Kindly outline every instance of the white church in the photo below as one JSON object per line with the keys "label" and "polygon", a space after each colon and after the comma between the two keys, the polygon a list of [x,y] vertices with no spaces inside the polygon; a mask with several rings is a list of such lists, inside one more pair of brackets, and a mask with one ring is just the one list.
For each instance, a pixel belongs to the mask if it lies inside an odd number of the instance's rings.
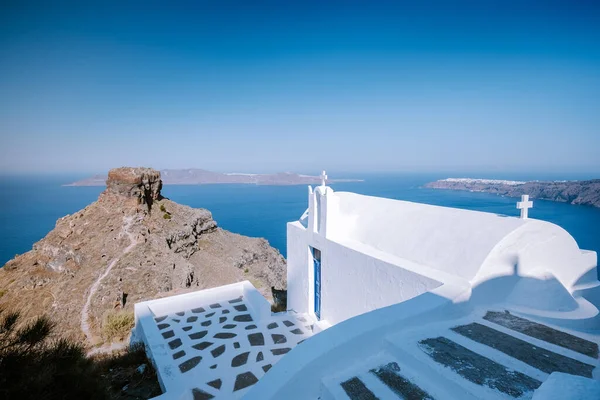
{"label": "white church", "polygon": [[288,300],[286,313],[272,313],[268,302],[248,281],[192,293],[139,303],[135,305],[136,322],[131,341],[144,343],[164,393],[155,399],[251,399],[255,400],[328,399],[374,400],[384,399],[600,399],[600,289],[595,252],[580,249],[571,235],[553,223],[527,218],[533,203],[525,196],[517,205],[521,217],[456,209],[335,191],[327,185],[325,172],[321,186],[308,189],[308,208],[299,220],[287,224]]}

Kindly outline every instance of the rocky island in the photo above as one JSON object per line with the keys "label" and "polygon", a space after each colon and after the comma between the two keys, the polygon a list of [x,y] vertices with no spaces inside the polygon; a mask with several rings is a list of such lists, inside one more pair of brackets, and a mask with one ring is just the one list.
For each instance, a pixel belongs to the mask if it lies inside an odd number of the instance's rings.
{"label": "rocky island", "polygon": [[284,257],[264,239],[245,237],[219,228],[208,210],[191,208],[163,198],[161,172],[148,168],[117,168],[109,172],[105,190],[94,203],[75,213],[59,219],[54,229],[33,246],[32,250],[9,261],[0,271],[0,308],[20,311],[25,318],[46,314],[57,324],[56,331],[61,336],[83,341],[89,346],[115,341],[107,324],[111,317],[120,316],[121,320],[133,317],[133,303],[176,293],[212,287],[249,279],[267,298],[272,299],[272,290],[286,290],[286,265]]}
{"label": "rocky island", "polygon": [[511,197],[518,197],[527,193],[532,198],[569,203],[571,204],[586,205],[600,207],[600,179],[577,181],[529,181],[531,182],[516,181],[462,178],[449,178],[429,183],[424,186],[428,188],[454,190],[461,190],[490,193]]}
{"label": "rocky island", "polygon": [[[315,176],[303,175],[289,172],[270,174],[221,173],[199,169],[167,169],[160,171],[163,183],[169,185],[189,185],[212,184],[244,184],[267,185],[286,185],[317,184],[321,183],[321,177]],[[71,183],[64,186],[104,186],[107,177],[103,175],[95,175],[95,176]],[[327,183],[352,182],[358,182],[363,180],[357,179],[330,179]]]}

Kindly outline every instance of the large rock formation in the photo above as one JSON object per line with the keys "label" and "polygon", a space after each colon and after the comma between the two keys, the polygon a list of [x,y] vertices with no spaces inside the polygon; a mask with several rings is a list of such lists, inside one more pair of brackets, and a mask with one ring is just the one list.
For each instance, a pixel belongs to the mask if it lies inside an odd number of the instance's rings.
{"label": "large rock formation", "polygon": [[57,321],[60,333],[79,338],[84,338],[81,329],[81,314],[90,293],[89,317],[91,334],[98,339],[102,336],[103,316],[116,308],[130,310],[135,302],[189,290],[197,290],[249,279],[267,298],[271,298],[271,289],[286,289],[285,259],[263,239],[245,237],[219,228],[208,210],[192,208],[178,204],[162,197],[160,172],[146,168],[118,168],[110,172],[106,189],[94,203],[79,211],[58,220],[55,229],[34,245],[32,250],[8,262],[0,271],[0,307],[22,310],[28,317],[47,313]]}
{"label": "large rock formation", "polygon": [[161,196],[162,182],[160,176],[160,172],[150,168],[136,168],[123,167],[110,170],[106,182],[106,193],[133,199],[139,204],[145,204],[150,210],[154,200],[159,200]]}

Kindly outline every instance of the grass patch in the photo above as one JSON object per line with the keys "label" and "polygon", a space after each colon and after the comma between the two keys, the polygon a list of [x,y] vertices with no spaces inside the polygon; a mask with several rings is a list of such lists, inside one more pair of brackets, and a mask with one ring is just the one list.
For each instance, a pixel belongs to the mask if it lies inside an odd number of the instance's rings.
{"label": "grass patch", "polygon": [[168,220],[170,220],[171,219],[171,215],[167,213],[164,213],[163,215],[163,219]]}
{"label": "grass patch", "polygon": [[5,289],[0,289],[0,298],[2,298],[7,292],[7,290]]}
{"label": "grass patch", "polygon": [[164,204],[161,204],[160,207],[160,211],[164,213],[165,213],[167,212],[165,207]]}
{"label": "grass patch", "polygon": [[259,289],[263,287],[263,284],[257,279],[250,277],[249,276],[248,281],[257,289]]}
{"label": "grass patch", "polygon": [[118,339],[123,339],[127,337],[134,325],[134,315],[132,312],[122,311],[110,311],[104,315],[102,326],[102,334],[105,340]]}

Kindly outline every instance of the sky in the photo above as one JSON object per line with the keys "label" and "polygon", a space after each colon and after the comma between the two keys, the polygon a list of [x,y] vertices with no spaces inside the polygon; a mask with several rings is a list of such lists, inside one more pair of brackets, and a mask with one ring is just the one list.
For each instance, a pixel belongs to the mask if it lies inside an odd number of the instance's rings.
{"label": "sky", "polygon": [[600,173],[600,3],[592,1],[385,1],[202,1],[40,2],[5,0],[0,3],[0,173],[103,172],[115,166],[136,165],[158,168],[199,168],[227,172],[316,172],[324,169],[342,171],[579,171]]}

